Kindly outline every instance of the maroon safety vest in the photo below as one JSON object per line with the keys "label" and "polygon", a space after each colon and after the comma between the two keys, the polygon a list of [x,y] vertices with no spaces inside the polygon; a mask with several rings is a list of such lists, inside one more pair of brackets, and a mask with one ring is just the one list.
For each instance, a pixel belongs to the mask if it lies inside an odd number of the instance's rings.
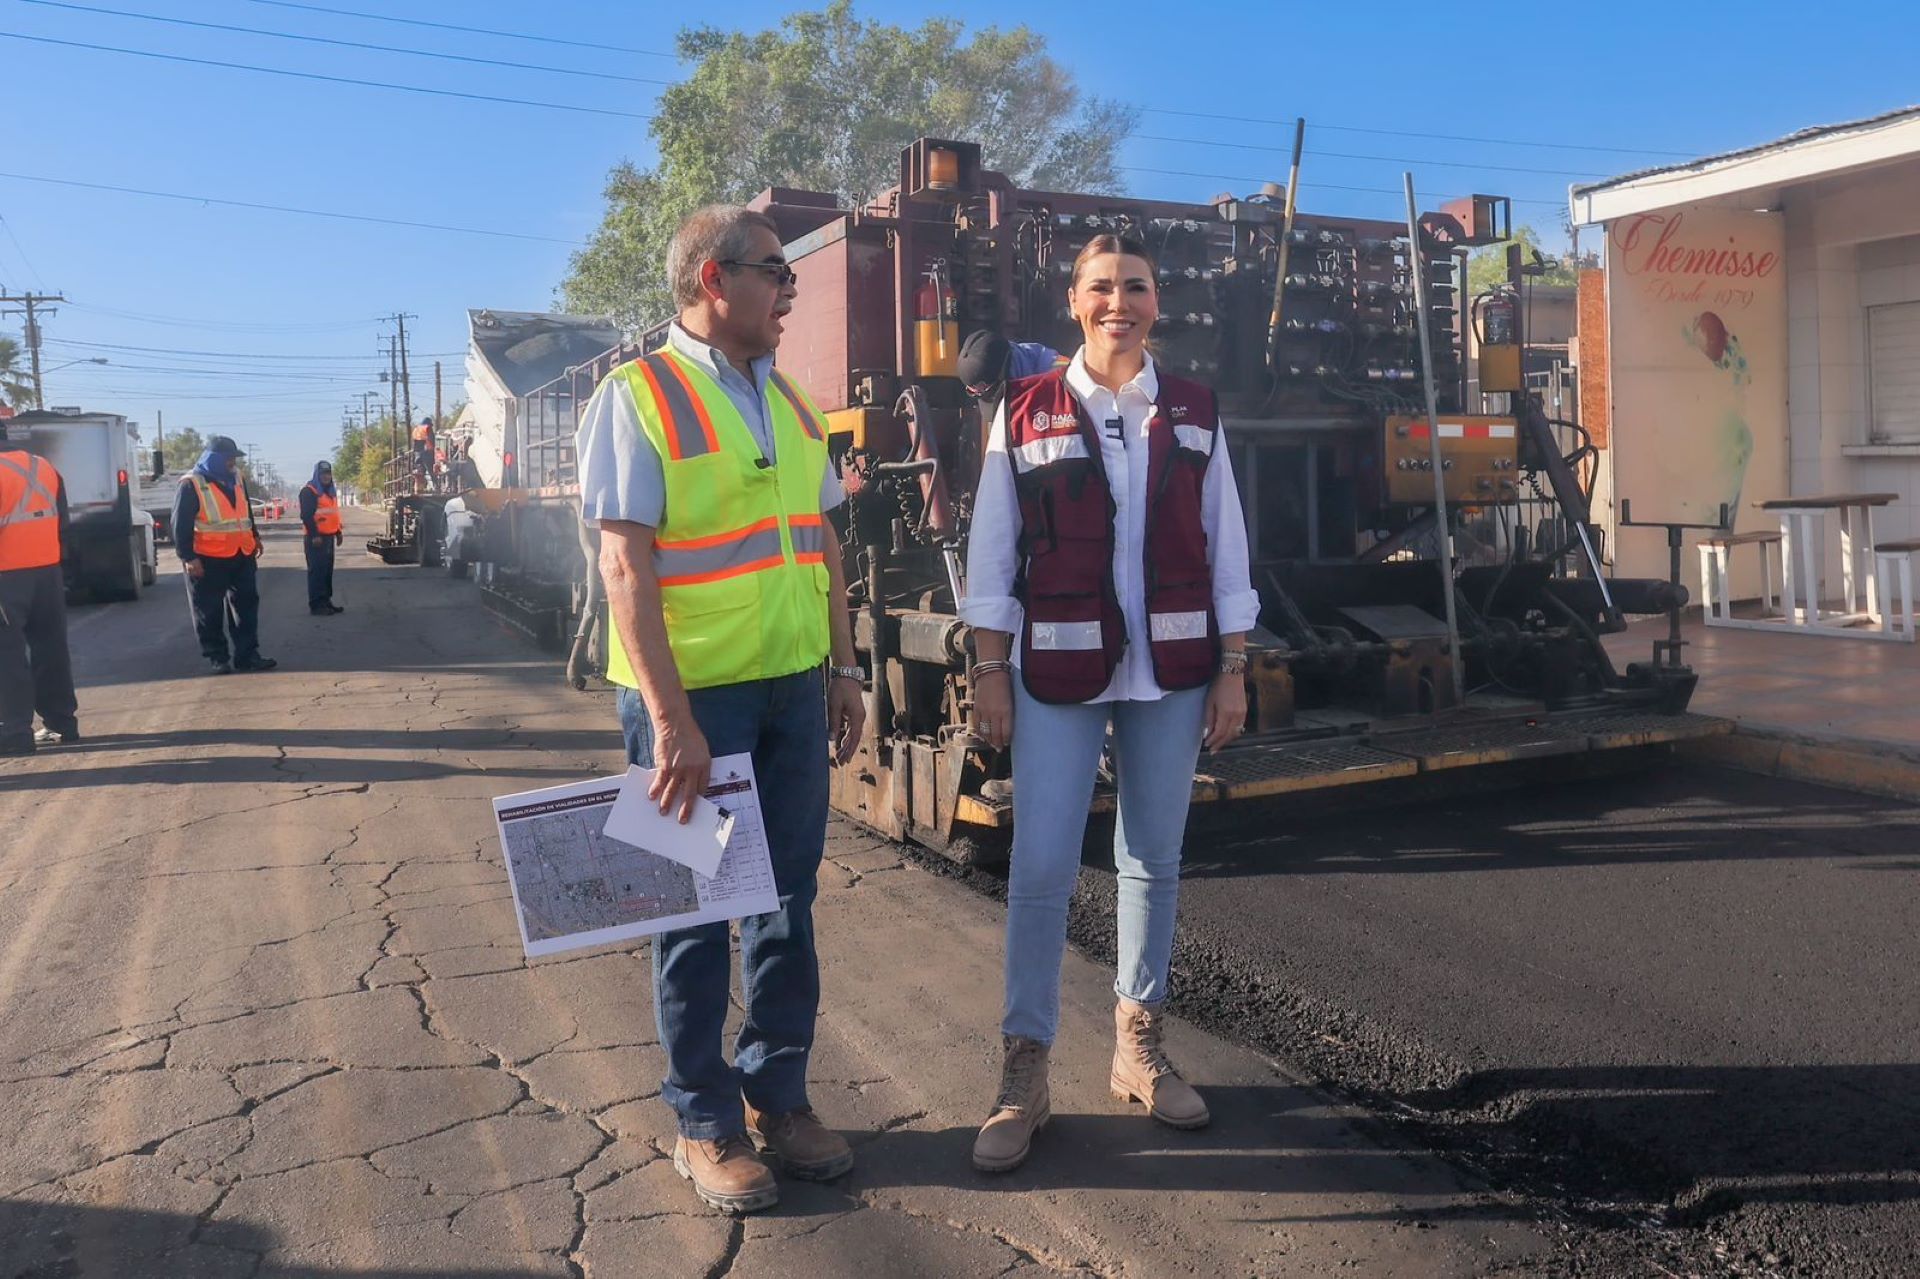
{"label": "maroon safety vest", "polygon": [[[1014,470],[1022,523],[1019,545],[1023,564],[1014,588],[1025,612],[1020,654],[1024,685],[1037,700],[1050,703],[1088,702],[1110,685],[1129,638],[1113,580],[1114,508],[1096,428],[1058,370],[1011,382],[1006,400],[1008,454]],[[1203,477],[1220,434],[1213,392],[1197,383],[1161,375],[1157,407],[1148,429],[1149,452],[1144,575],[1151,659],[1157,684],[1169,691],[1198,687],[1211,679],[1218,661],[1218,628],[1212,605],[1212,578],[1202,513]]]}

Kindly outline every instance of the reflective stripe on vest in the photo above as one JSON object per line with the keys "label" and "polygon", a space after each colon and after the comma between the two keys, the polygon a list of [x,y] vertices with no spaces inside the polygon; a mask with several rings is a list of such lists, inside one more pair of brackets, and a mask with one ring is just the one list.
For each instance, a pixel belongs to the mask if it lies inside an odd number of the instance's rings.
{"label": "reflective stripe on vest", "polygon": [[252,529],[249,503],[243,480],[236,476],[234,483],[235,496],[231,504],[220,489],[198,473],[192,473],[187,480],[194,488],[200,505],[193,529],[195,554],[216,558],[227,558],[253,554],[259,547]]}
{"label": "reflective stripe on vest", "polygon": [[[818,502],[827,463],[827,447],[819,413],[790,382],[766,399],[775,442],[770,467],[737,409],[711,374],[674,353],[662,352],[633,361],[611,373],[594,394],[629,394],[642,431],[661,459],[666,503],[652,549],[670,647],[683,685],[698,688],[773,678],[820,666],[828,649],[826,534]],[[608,680],[637,688],[636,673],[616,621],[609,617]]]}
{"label": "reflective stripe on vest", "polygon": [[59,563],[62,557],[58,520],[58,472],[44,458],[18,451],[0,453],[0,571],[42,568]]}
{"label": "reflective stripe on vest", "polygon": [[0,454],[0,468],[19,478],[23,483],[17,500],[10,505],[0,503],[0,527],[57,516],[57,500],[52,487],[42,479],[41,471],[53,469],[43,458],[25,453]]}
{"label": "reflective stripe on vest", "polygon": [[826,430],[817,413],[803,398],[795,387],[777,370],[770,370],[769,382],[787,399],[809,436],[817,441],[825,441]]}
{"label": "reflective stripe on vest", "polygon": [[336,496],[319,491],[310,481],[305,488],[315,494],[316,504],[313,521],[317,533],[321,535],[336,535],[343,529]]}
{"label": "reflective stripe on vest", "polygon": [[1112,522],[1112,500],[1099,438],[1060,370],[1013,382],[1006,399],[1006,444],[1019,497],[1025,555],[1017,585],[1024,612],[1020,668],[1024,686],[1039,701],[1057,703],[1086,702],[1100,695],[1113,680],[1129,639],[1148,642],[1156,684],[1168,691],[1197,687],[1210,679],[1219,655],[1200,495],[1218,430],[1214,396],[1201,385],[1162,375],[1155,414],[1147,428],[1148,461],[1143,574],[1148,635],[1129,637],[1113,578],[1116,534]]}

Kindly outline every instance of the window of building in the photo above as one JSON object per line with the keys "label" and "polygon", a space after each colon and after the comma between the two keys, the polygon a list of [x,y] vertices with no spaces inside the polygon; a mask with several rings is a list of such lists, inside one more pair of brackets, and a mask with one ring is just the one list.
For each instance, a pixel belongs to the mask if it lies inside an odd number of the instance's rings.
{"label": "window of building", "polygon": [[1868,358],[1870,443],[1920,443],[1920,301],[1866,307]]}

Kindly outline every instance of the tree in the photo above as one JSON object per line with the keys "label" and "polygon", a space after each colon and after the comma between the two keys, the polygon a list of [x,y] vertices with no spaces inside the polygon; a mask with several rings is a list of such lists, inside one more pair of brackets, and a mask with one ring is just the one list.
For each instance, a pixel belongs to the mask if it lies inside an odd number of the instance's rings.
{"label": "tree", "polygon": [[[1507,281],[1507,242],[1475,249],[1468,258],[1468,292],[1475,297]],[[1577,285],[1577,271],[1566,260],[1548,257],[1552,264],[1544,275],[1529,277],[1534,284],[1571,287]],[[1539,233],[1530,225],[1523,225],[1514,230],[1511,240],[1522,245],[1524,262],[1531,263],[1535,253],[1540,251],[1541,241]]]}
{"label": "tree", "polygon": [[163,452],[166,468],[170,471],[184,471],[192,468],[206,450],[206,443],[199,431],[193,427],[171,431],[164,437]]}
{"label": "tree", "polygon": [[364,450],[365,438],[363,426],[350,421],[343,424],[339,442],[334,451],[333,460],[336,477],[341,481],[352,483],[359,471]]}
{"label": "tree", "polygon": [[14,408],[23,408],[33,400],[33,389],[22,366],[22,349],[18,340],[11,337],[0,337],[0,401]]}
{"label": "tree", "polygon": [[1117,190],[1116,149],[1137,124],[1137,109],[1082,94],[1070,73],[1047,54],[1044,38],[1027,28],[967,30],[957,19],[931,19],[914,29],[857,19],[848,0],[835,0],[822,10],[789,15],[778,29],[749,34],[704,27],[681,32],[677,51],[694,66],[691,76],[662,92],[651,128],[661,159],[652,171],[622,161],[607,177],[604,219],[587,246],[576,254],[558,294],[565,309],[579,314],[605,314],[632,328],[671,313],[664,272],[665,248],[679,222],[696,206],[715,201],[743,202],[770,185],[830,192],[854,208],[897,180],[899,153],[920,135],[980,141],[986,165],[1027,186],[1080,191]]}
{"label": "tree", "polygon": [[385,419],[369,428],[364,434],[358,469],[353,475],[354,486],[363,494],[376,495],[383,494],[388,477],[387,468],[393,456],[390,420]]}

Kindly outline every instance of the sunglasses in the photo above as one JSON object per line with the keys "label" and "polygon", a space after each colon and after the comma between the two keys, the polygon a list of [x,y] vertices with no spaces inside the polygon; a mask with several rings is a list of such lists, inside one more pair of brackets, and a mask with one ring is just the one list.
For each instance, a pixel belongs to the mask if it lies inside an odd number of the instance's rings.
{"label": "sunglasses", "polygon": [[762,272],[778,287],[786,287],[797,283],[797,275],[785,261],[763,262],[751,262],[736,260],[717,260],[718,264],[730,268],[748,268]]}

